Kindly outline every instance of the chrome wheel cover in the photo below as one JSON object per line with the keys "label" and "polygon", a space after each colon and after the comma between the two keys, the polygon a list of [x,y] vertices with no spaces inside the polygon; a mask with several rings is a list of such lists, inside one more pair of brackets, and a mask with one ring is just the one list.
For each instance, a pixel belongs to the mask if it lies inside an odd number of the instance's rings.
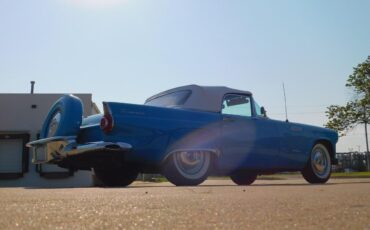
{"label": "chrome wheel cover", "polygon": [[60,122],[61,118],[61,114],[62,113],[58,112],[56,113],[55,113],[51,120],[51,122],[50,122],[47,134],[47,137],[51,137],[55,136],[56,133],[58,129]]}
{"label": "chrome wheel cover", "polygon": [[316,176],[322,179],[324,179],[328,177],[330,173],[331,169],[331,161],[329,153],[325,146],[321,145],[323,144],[317,144],[313,149],[311,155],[311,165],[312,169]]}
{"label": "chrome wheel cover", "polygon": [[177,169],[181,175],[188,179],[198,179],[204,176],[208,171],[208,169],[210,165],[210,155],[208,152],[200,151],[183,151],[175,153],[174,154],[174,158],[173,156],[174,163]]}

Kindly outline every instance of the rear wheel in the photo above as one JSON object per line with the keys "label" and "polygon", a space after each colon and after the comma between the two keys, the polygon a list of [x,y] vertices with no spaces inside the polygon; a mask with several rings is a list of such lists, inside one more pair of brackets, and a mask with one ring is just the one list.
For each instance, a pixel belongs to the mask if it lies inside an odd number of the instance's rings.
{"label": "rear wheel", "polygon": [[199,185],[207,179],[209,172],[211,164],[211,153],[204,151],[180,151],[172,154],[167,160],[163,168],[163,173],[169,181],[177,186],[192,186]]}
{"label": "rear wheel", "polygon": [[310,157],[305,168],[303,169],[302,174],[306,181],[313,184],[318,183],[324,183],[328,181],[330,177],[331,173],[331,160],[329,152],[326,146],[320,143],[314,146],[311,152]]}
{"label": "rear wheel", "polygon": [[249,173],[237,172],[231,175],[230,176],[230,177],[233,182],[238,185],[251,185],[257,178],[257,174],[248,172]]}
{"label": "rear wheel", "polygon": [[134,181],[135,181],[138,175],[138,170],[134,168],[127,166],[126,167],[114,168],[94,168],[95,175],[105,186],[114,187],[124,187],[129,185]]}

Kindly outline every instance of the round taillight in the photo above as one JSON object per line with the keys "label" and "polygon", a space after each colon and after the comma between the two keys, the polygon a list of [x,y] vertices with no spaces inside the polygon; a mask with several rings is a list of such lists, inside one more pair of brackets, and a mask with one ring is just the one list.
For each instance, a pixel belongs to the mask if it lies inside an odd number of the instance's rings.
{"label": "round taillight", "polygon": [[101,128],[104,132],[108,132],[112,130],[113,126],[113,120],[111,116],[109,115],[104,115],[101,120],[100,122],[100,126]]}
{"label": "round taillight", "polygon": [[103,117],[101,120],[100,125],[101,129],[105,129],[108,125],[108,121],[106,117]]}

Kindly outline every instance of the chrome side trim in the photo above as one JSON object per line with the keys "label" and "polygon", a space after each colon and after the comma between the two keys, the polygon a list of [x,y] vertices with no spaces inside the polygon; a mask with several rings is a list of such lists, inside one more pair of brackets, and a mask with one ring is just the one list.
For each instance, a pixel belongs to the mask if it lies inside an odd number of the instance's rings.
{"label": "chrome side trim", "polygon": [[132,148],[131,144],[120,142],[105,142],[101,141],[97,142],[91,142],[84,144],[80,144],[76,143],[76,136],[64,136],[66,137],[58,136],[60,137],[55,137],[43,139],[27,143],[27,147],[32,148],[33,152],[33,157],[32,162],[36,164],[43,163],[59,161],[64,158],[85,153],[100,151],[119,152],[129,152]]}
{"label": "chrome side trim", "polygon": [[128,151],[132,149],[132,146],[129,144],[121,142],[114,143],[112,142],[105,142],[102,141],[98,142],[92,142],[82,145],[78,145],[75,147],[68,145],[65,149],[66,155],[68,156],[75,155],[87,152],[91,152],[103,150],[116,151]]}
{"label": "chrome side trim", "polygon": [[44,144],[49,142],[56,141],[60,141],[67,140],[65,141],[72,140],[76,141],[77,136],[54,136],[56,137],[52,137],[38,140],[27,143],[26,146],[30,148],[35,146]]}

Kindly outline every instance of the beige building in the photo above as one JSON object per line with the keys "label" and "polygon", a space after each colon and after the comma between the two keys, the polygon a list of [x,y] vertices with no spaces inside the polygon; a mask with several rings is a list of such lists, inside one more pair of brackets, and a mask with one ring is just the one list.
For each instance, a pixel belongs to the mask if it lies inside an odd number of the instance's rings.
{"label": "beige building", "polygon": [[[24,146],[28,142],[37,139],[46,116],[49,110],[55,101],[60,98],[64,94],[0,94],[0,187],[11,187],[15,186],[26,187],[62,187],[91,186],[93,182],[92,179],[92,173],[88,171],[79,171],[75,172],[61,168],[55,165],[34,165],[31,161],[32,153]],[[98,109],[92,101],[92,94],[74,94],[82,100],[84,107],[84,116],[100,113]]]}

